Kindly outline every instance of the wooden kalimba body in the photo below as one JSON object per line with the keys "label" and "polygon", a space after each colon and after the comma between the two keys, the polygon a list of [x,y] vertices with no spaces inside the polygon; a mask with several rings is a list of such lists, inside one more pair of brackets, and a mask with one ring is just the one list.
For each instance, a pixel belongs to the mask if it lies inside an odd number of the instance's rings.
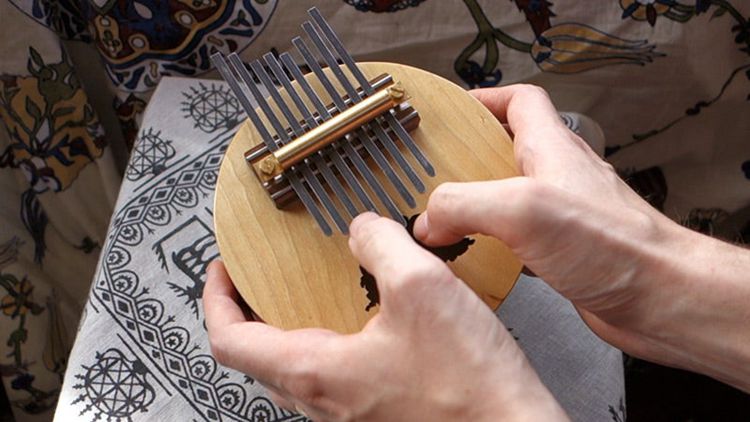
{"label": "wooden kalimba body", "polygon": [[[292,42],[310,72],[304,76],[290,54],[268,55],[246,67],[235,53],[226,58],[217,53],[211,58],[241,103],[249,118],[231,142],[221,167],[216,193],[214,213],[217,242],[227,269],[240,294],[256,314],[267,323],[287,329],[321,327],[344,333],[357,332],[377,312],[378,296],[375,281],[353,258],[347,244],[348,223],[359,213],[370,210],[408,225],[426,206],[429,195],[440,183],[491,180],[517,176],[511,140],[499,122],[472,96],[449,81],[413,67],[389,63],[355,63],[318,10],[309,10],[313,21],[302,25],[314,48],[298,37]],[[522,266],[502,242],[479,234],[453,245],[430,250],[437,255],[492,308],[499,306],[515,282]]]}

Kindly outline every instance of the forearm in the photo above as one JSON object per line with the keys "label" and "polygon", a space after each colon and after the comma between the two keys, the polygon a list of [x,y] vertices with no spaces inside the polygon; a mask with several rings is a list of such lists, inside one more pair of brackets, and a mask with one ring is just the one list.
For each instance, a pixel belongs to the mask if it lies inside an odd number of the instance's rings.
{"label": "forearm", "polygon": [[703,373],[750,392],[750,250],[736,246],[674,226],[669,228],[665,248],[656,256],[651,257],[652,264],[638,276],[653,286],[641,290],[647,292],[632,327],[641,342],[622,346],[627,351],[628,345],[644,358]]}

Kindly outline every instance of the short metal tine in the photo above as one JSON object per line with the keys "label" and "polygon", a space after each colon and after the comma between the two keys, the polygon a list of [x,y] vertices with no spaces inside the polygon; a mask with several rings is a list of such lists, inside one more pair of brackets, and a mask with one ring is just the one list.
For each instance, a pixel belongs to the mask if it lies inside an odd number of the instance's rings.
{"label": "short metal tine", "polygon": [[[342,142],[342,147],[348,156],[373,190],[386,208],[393,219],[402,223],[407,224],[405,218],[385,191],[362,158],[354,149],[349,142]],[[306,63],[314,73],[325,89],[330,94],[334,104],[340,111],[346,109],[346,105],[337,92],[301,38],[297,37],[291,41],[303,57]],[[312,101],[321,117],[325,119],[330,118],[328,111],[309,84],[297,68],[297,71],[291,70],[295,78],[306,94]],[[361,142],[365,145],[369,139],[365,136],[360,138]],[[358,133],[365,132],[359,128]]]}
{"label": "short metal tine", "polygon": [[[340,58],[344,63],[367,95],[371,95],[375,91],[359,68],[338,37],[317,8],[313,7],[307,11],[321,30]],[[419,148],[408,133],[393,115],[389,113],[385,116],[386,122],[395,132],[430,177],[435,176],[435,171],[431,164],[424,154]]]}
{"label": "short metal tine", "polygon": [[[357,91],[340,68],[336,60],[315,28],[310,22],[305,22],[302,26],[305,31],[309,36],[322,56],[354,103],[361,101],[361,97]],[[419,193],[423,193],[425,188],[423,183],[391,139],[383,129],[379,122],[376,120],[369,125],[373,130],[380,141],[412,183]]]}
{"label": "short metal tine", "polygon": [[[357,133],[360,137],[363,145],[367,150],[410,208],[414,208],[416,204],[415,200],[378,147],[374,143],[364,129],[360,129]],[[339,80],[347,80],[335,61],[331,63],[323,52],[328,50],[324,47],[322,52],[331,71],[332,70]],[[355,91],[348,93],[353,102],[358,102],[360,97]],[[329,91],[330,95],[337,97],[342,104],[343,102],[334,88],[333,91]],[[322,40],[311,36],[319,51],[321,46],[317,44]],[[302,25],[306,31],[313,26],[308,22]],[[349,91],[353,89],[350,84],[343,84],[346,90]],[[387,139],[381,139],[384,145],[392,141],[386,136]],[[341,112],[347,107],[336,104]],[[328,84],[325,89],[333,86]]]}
{"label": "short metal tine", "polygon": [[[319,153],[311,154],[310,159],[317,168],[332,189],[335,195],[342,203],[352,218],[359,214],[342,185]],[[295,137],[301,136],[304,131],[292,111],[275,88],[266,72],[262,72],[259,76],[261,80],[268,90],[272,98],[284,115],[292,130]],[[279,82],[286,81],[286,85],[291,86],[284,73],[280,68],[272,53],[268,53],[264,58],[265,62],[269,66]],[[282,86],[286,87],[282,82]]]}
{"label": "short metal tine", "polygon": [[[328,158],[330,158],[333,164],[362,203],[366,209],[371,210],[376,208],[349,167],[343,160],[336,149],[337,145],[335,142],[332,149],[328,148],[323,151]],[[311,129],[317,126],[318,124],[302,100],[296,88],[292,86],[291,82],[275,57],[272,55],[266,55],[266,60],[275,76],[281,83],[302,115],[308,126]],[[294,124],[298,127],[294,130],[298,130],[297,136],[302,134],[303,130],[295,119]],[[351,206],[350,213],[354,212],[353,217],[359,212],[350,201]],[[292,63],[292,67],[297,68],[296,64]],[[348,196],[344,195],[344,198],[348,201]]]}
{"label": "short metal tine", "polygon": [[[307,164],[303,162],[292,168],[292,170],[299,169],[302,174],[304,179],[311,188],[313,192],[333,220],[336,225],[342,233],[348,234],[348,226],[339,213],[325,189],[320,183],[316,176],[312,172]],[[271,109],[265,97],[259,95],[255,98],[261,109],[275,130],[282,144],[288,144],[291,140],[286,130]],[[229,57],[234,66],[242,68],[246,73],[241,75],[246,83],[252,83],[252,79],[237,55],[234,54]],[[254,72],[262,81],[266,78],[270,79],[259,62],[256,61],[250,64]],[[266,86],[269,92],[276,90],[275,86],[271,83],[270,87]]]}
{"label": "short metal tine", "polygon": [[[273,151],[278,148],[268,131],[262,123],[254,108],[246,94],[231,71],[225,59],[221,53],[216,53],[210,58],[217,69],[241,103],[246,113],[255,127],[269,151]],[[313,217],[325,235],[329,237],[333,233],[330,226],[323,216],[313,199],[295,174],[290,174],[288,178],[290,185],[307,210]]]}

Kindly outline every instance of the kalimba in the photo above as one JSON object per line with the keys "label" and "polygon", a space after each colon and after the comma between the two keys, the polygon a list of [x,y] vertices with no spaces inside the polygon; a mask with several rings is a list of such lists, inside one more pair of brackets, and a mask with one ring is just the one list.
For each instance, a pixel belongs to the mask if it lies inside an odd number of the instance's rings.
{"label": "kalimba", "polygon": [[[419,212],[425,208],[430,192],[441,183],[500,179],[517,175],[511,142],[501,124],[472,96],[449,81],[422,70],[394,63],[356,63],[316,8],[309,11],[312,20],[301,25],[309,40],[296,37],[291,41],[308,72],[304,75],[292,54],[268,54],[246,66],[234,52],[226,57],[217,52],[211,59],[244,108],[250,122],[243,123],[228,148],[219,173],[214,210],[216,235],[221,255],[234,284],[253,312],[269,324],[287,329],[321,327],[344,333],[357,332],[378,310],[378,294],[375,280],[353,259],[347,244],[348,223],[366,209],[402,222],[409,230]],[[431,249],[492,308],[498,307],[517,279],[521,265],[504,244],[494,238],[478,235],[449,246]]]}

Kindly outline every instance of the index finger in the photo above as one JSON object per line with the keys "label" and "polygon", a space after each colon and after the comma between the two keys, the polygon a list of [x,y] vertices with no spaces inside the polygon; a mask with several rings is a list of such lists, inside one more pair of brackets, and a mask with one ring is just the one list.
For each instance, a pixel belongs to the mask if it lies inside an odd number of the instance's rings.
{"label": "index finger", "polygon": [[562,125],[560,117],[545,90],[540,87],[533,85],[516,84],[503,87],[478,89],[469,92],[482,103],[501,123],[508,123],[515,134],[520,130],[549,124]]}

